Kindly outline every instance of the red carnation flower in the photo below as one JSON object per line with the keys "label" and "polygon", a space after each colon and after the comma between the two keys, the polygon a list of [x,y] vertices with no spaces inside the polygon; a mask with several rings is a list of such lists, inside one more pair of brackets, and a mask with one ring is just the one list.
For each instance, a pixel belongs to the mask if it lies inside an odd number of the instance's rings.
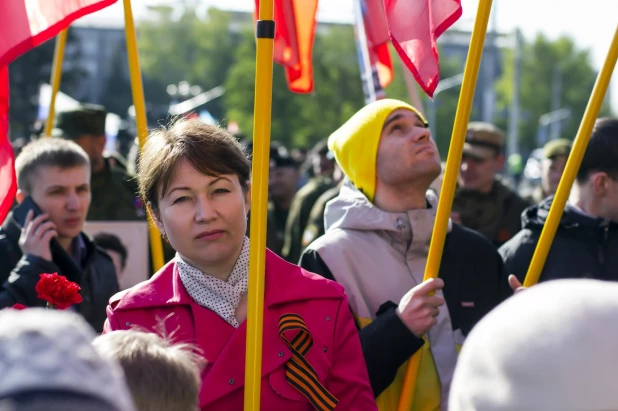
{"label": "red carnation flower", "polygon": [[10,308],[18,310],[22,310],[28,308],[24,305],[19,303],[17,303],[15,304]]}
{"label": "red carnation flower", "polygon": [[52,274],[41,274],[40,279],[36,286],[37,298],[47,301],[48,307],[62,310],[66,309],[75,304],[81,303],[83,299],[79,292],[80,288],[79,285],[68,280],[63,276],[54,273]]}

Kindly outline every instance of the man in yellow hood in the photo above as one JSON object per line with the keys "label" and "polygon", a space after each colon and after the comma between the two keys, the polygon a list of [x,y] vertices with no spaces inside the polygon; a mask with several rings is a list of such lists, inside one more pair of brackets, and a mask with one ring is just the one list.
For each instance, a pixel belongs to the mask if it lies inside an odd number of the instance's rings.
{"label": "man in yellow hood", "polygon": [[[301,257],[300,265],[309,271],[318,273],[343,285],[349,297],[350,306],[356,317],[371,382],[380,410],[397,410],[402,391],[413,390],[414,396],[412,411],[445,410],[459,346],[475,323],[501,301],[499,282],[503,268],[500,256],[488,240],[476,233],[456,225],[450,225],[438,279],[423,282],[428,250],[435,218],[437,198],[430,185],[441,173],[440,157],[435,143],[431,138],[426,121],[417,109],[401,101],[385,99],[367,105],[330,136],[328,143],[346,177],[339,195],[327,204],[324,218],[326,233],[307,248]],[[403,387],[403,378],[410,359],[419,364],[415,387]]]}

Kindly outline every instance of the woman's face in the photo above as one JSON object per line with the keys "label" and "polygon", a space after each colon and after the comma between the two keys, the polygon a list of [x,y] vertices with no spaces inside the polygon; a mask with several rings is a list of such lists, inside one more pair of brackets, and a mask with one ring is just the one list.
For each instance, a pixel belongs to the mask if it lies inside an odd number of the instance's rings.
{"label": "woman's face", "polygon": [[182,160],[169,187],[160,200],[158,217],[155,222],[160,231],[166,235],[171,245],[185,260],[204,272],[208,272],[208,267],[215,267],[236,259],[246,232],[247,218],[250,202],[250,190],[243,190],[237,174],[214,177],[203,174],[197,170],[187,160]]}

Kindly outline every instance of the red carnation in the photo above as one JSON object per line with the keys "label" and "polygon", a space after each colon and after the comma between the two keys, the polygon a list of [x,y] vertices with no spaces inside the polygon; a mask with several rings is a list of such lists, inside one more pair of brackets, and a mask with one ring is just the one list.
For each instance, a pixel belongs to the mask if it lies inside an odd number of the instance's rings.
{"label": "red carnation", "polygon": [[64,310],[75,304],[81,303],[83,299],[79,292],[80,288],[79,285],[68,280],[63,276],[54,273],[52,274],[41,274],[40,279],[36,286],[37,298],[47,301],[49,307]]}
{"label": "red carnation", "polygon": [[22,310],[28,308],[24,305],[19,303],[17,303],[15,304],[10,308],[18,310]]}

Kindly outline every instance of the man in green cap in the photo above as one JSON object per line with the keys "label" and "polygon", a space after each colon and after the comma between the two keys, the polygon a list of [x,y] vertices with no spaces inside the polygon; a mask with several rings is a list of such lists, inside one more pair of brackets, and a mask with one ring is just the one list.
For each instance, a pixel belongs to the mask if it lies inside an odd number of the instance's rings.
{"label": "man in green cap", "polygon": [[105,129],[105,121],[107,113],[104,107],[96,105],[85,104],[75,109],[58,113],[52,136],[74,141],[88,154],[91,164],[91,183],[92,201],[87,217],[88,221],[116,221],[139,220],[145,218],[144,210],[137,194],[137,187],[135,181],[121,168],[103,155],[106,142]]}
{"label": "man in green cap", "polygon": [[516,193],[507,187],[496,175],[504,168],[505,160],[504,151],[504,136],[503,132],[490,123],[478,122],[470,122],[468,128],[462,158],[459,182],[459,186],[455,194],[453,205],[453,220],[465,226],[482,234],[498,247],[514,236],[521,228],[521,213],[531,204],[523,199]]}
{"label": "man in green cap", "polygon": [[541,163],[541,186],[536,188],[530,195],[530,200],[536,203],[540,203],[546,198],[556,193],[562,175],[572,146],[572,141],[565,139],[556,139],[548,142],[543,149],[543,159]]}

